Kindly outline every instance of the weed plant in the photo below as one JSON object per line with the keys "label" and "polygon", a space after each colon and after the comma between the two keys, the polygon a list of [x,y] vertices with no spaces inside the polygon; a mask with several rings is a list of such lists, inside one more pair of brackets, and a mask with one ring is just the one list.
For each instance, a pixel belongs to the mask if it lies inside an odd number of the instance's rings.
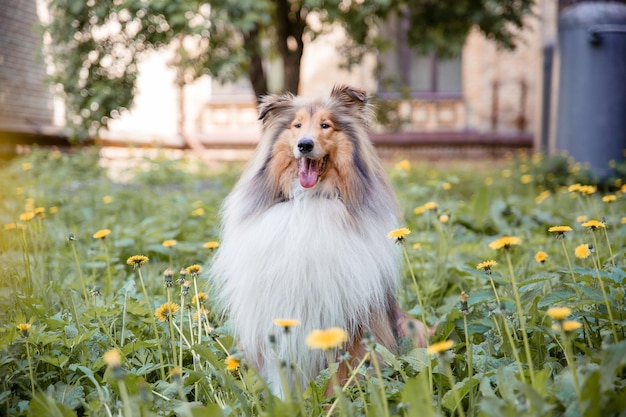
{"label": "weed plant", "polygon": [[[388,168],[403,211],[404,227],[389,233],[404,250],[405,272],[398,300],[407,311],[436,329],[426,348],[416,348],[404,340],[397,355],[366,339],[368,353],[343,386],[335,377],[335,362],[305,390],[293,389],[283,400],[273,396],[237,350],[226,321],[215,310],[205,272],[219,243],[219,206],[235,182],[239,166],[211,172],[192,160],[149,159],[113,180],[101,166],[97,149],[81,149],[69,154],[41,149],[1,165],[0,177],[0,415],[15,416],[316,416],[612,416],[626,413],[625,257],[626,229],[626,190],[620,177],[596,184],[575,161],[520,154],[492,167],[441,168],[402,161]],[[342,329],[320,329],[308,338],[309,347],[326,351],[330,359],[346,359],[340,347],[345,337]],[[277,333],[298,325],[298,318],[276,318]],[[285,362],[282,373],[298,372]]]}

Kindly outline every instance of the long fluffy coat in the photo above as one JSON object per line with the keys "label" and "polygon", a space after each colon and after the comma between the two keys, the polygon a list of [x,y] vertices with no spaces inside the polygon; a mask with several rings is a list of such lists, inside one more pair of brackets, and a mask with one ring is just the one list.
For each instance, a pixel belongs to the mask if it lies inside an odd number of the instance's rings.
{"label": "long fluffy coat", "polygon": [[[223,227],[221,244],[210,271],[223,307],[230,320],[240,349],[249,363],[258,370],[276,394],[284,395],[278,366],[281,362],[295,365],[289,382],[305,385],[326,366],[325,355],[306,346],[305,338],[313,330],[338,326],[348,332],[347,351],[360,352],[360,341],[366,331],[391,350],[395,348],[396,329],[395,294],[399,275],[400,251],[386,233],[398,226],[396,203],[389,183],[366,132],[371,112],[364,92],[348,87],[335,87],[328,98],[310,99],[288,95],[265,97],[260,106],[260,117],[263,121],[263,136],[253,158],[223,206]],[[298,319],[301,324],[285,332],[272,322],[278,318]],[[271,334],[276,342],[270,343]]]}

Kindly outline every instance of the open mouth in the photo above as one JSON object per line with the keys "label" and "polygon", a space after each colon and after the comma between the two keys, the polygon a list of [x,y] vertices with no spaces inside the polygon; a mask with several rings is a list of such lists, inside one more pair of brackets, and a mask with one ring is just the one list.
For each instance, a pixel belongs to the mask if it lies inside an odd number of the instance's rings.
{"label": "open mouth", "polygon": [[321,159],[318,160],[306,158],[305,157],[298,159],[298,174],[300,185],[304,188],[310,188],[316,185],[322,175],[325,171],[329,158],[328,154]]}

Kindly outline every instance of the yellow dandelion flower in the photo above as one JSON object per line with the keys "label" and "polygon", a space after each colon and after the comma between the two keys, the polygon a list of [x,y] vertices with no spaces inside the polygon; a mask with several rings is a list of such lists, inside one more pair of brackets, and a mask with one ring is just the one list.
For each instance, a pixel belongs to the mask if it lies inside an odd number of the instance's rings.
{"label": "yellow dandelion flower", "polygon": [[218,248],[220,244],[216,241],[210,241],[203,244],[203,246],[204,248],[213,250],[214,249]]}
{"label": "yellow dandelion flower", "polygon": [[577,321],[569,320],[562,323],[561,324],[561,328],[567,333],[572,332],[581,328],[582,328],[582,324]]}
{"label": "yellow dandelion flower", "polygon": [[154,313],[156,318],[160,321],[164,322],[168,321],[173,318],[179,309],[179,305],[175,303],[171,302],[166,302],[156,309]]}
{"label": "yellow dandelion flower", "polygon": [[177,243],[177,241],[173,239],[169,239],[162,242],[162,246],[166,247],[167,248],[175,246]]}
{"label": "yellow dandelion flower", "polygon": [[98,230],[93,236],[94,239],[103,239],[111,233],[111,230],[107,229],[100,229],[102,230]]}
{"label": "yellow dandelion flower", "polygon": [[177,380],[181,378],[182,376],[182,369],[179,367],[171,367],[168,372],[172,379]]}
{"label": "yellow dandelion flower", "polygon": [[525,174],[520,177],[520,182],[523,184],[530,184],[533,180],[533,176],[529,174]]}
{"label": "yellow dandelion flower", "polygon": [[24,189],[21,187],[16,187],[16,195],[22,195],[24,193]]}
{"label": "yellow dandelion flower", "polygon": [[226,370],[232,372],[238,369],[240,365],[240,360],[235,357],[236,356],[230,355],[224,361],[226,365]]}
{"label": "yellow dandelion flower", "polygon": [[580,259],[584,259],[590,256],[591,252],[591,251],[588,244],[582,244],[578,246],[577,246],[574,251],[575,256]]}
{"label": "yellow dandelion flower", "polygon": [[407,228],[400,228],[391,231],[387,234],[388,238],[395,239],[397,243],[399,243],[403,241],[406,235],[410,234],[410,230]]}
{"label": "yellow dandelion flower", "polygon": [[547,315],[551,317],[553,319],[558,321],[562,321],[566,319],[572,312],[571,308],[565,307],[552,307],[547,310]]}
{"label": "yellow dandelion flower", "polygon": [[347,341],[347,335],[346,331],[338,327],[321,330],[319,329],[313,331],[307,336],[306,341],[307,346],[311,349],[317,349],[326,350],[340,346]]}
{"label": "yellow dandelion flower", "polygon": [[504,178],[509,178],[511,175],[511,171],[509,169],[505,169],[501,172],[501,176]]}
{"label": "yellow dandelion flower", "polygon": [[452,187],[452,185],[448,182],[444,182],[442,185],[442,189],[446,191],[450,190]]}
{"label": "yellow dandelion flower", "polygon": [[430,211],[435,210],[438,206],[439,205],[435,202],[430,201],[430,202],[425,203],[423,207],[424,207],[425,210],[429,210]]}
{"label": "yellow dandelion flower", "polygon": [[550,197],[551,193],[549,190],[545,190],[535,197],[535,200],[536,204],[540,204],[548,198]]}
{"label": "yellow dandelion flower", "polygon": [[589,185],[584,185],[580,186],[578,191],[582,194],[589,195],[590,195],[596,192],[597,188],[597,187]]}
{"label": "yellow dandelion flower", "polygon": [[202,307],[197,311],[193,313],[193,320],[196,322],[200,320],[207,320],[208,318],[209,311],[206,308]]}
{"label": "yellow dandelion flower", "polygon": [[413,249],[420,250],[422,248],[420,243],[414,243],[412,246]]}
{"label": "yellow dandelion flower", "polygon": [[590,220],[581,224],[584,227],[590,228],[593,232],[594,231],[601,228],[605,228],[606,227],[604,223],[597,220]]}
{"label": "yellow dandelion flower", "polygon": [[199,265],[195,264],[186,268],[186,272],[190,274],[194,274],[197,275],[202,271],[202,267]]}
{"label": "yellow dandelion flower", "polygon": [[490,243],[489,247],[496,250],[503,248],[507,251],[512,245],[521,245],[521,240],[519,237],[509,236],[504,236]]}
{"label": "yellow dandelion flower", "polygon": [[105,195],[107,196],[103,196],[102,200],[104,204],[109,204],[113,202],[113,197],[109,195]]}
{"label": "yellow dandelion flower", "polygon": [[31,211],[23,213],[18,218],[22,221],[28,221],[32,220],[35,216],[35,212],[34,211]]}
{"label": "yellow dandelion flower", "polygon": [[50,207],[48,211],[50,214],[54,214],[58,213],[58,209],[59,210],[57,206],[53,206],[51,207]]}
{"label": "yellow dandelion flower", "polygon": [[112,369],[120,368],[121,366],[122,358],[119,349],[115,348],[107,351],[103,354],[103,359],[107,366]]}
{"label": "yellow dandelion flower", "polygon": [[273,321],[274,324],[278,326],[283,328],[287,332],[291,326],[292,327],[300,325],[300,321],[296,319],[292,319],[278,318]]}
{"label": "yellow dandelion flower", "polygon": [[395,164],[395,169],[401,170],[406,172],[410,171],[411,165],[409,160],[408,159],[404,159]]}
{"label": "yellow dandelion flower", "polygon": [[602,199],[603,202],[610,203],[616,201],[616,196],[614,195],[605,195],[607,196],[603,196]]}
{"label": "yellow dandelion flower", "polygon": [[492,177],[486,177],[484,181],[485,186],[489,187],[493,185],[494,183],[494,181]]}
{"label": "yellow dandelion flower", "polygon": [[449,220],[449,216],[445,214],[443,214],[439,217],[439,221],[442,223],[447,223]]}
{"label": "yellow dandelion flower", "polygon": [[15,223],[6,223],[8,224],[4,224],[4,229],[8,231],[9,230],[13,230],[17,229],[17,224]]}
{"label": "yellow dandelion flower", "polygon": [[549,255],[546,252],[542,251],[538,251],[535,255],[535,260],[540,263],[544,263],[547,259]]}
{"label": "yellow dandelion flower", "polygon": [[141,267],[144,264],[149,261],[149,257],[142,255],[135,255],[130,257],[129,257],[126,262],[128,265],[132,265],[135,268]]}
{"label": "yellow dandelion flower", "polygon": [[33,164],[29,162],[25,162],[27,163],[22,163],[22,170],[24,171],[28,171],[32,169],[33,168]]}
{"label": "yellow dandelion flower", "polygon": [[621,217],[620,222],[622,224],[626,224],[626,217]]}
{"label": "yellow dandelion flower", "polygon": [[207,301],[208,301],[208,295],[204,292],[200,292],[196,295],[198,296],[194,295],[192,298],[192,304],[195,305],[198,303],[203,304]]}
{"label": "yellow dandelion flower", "polygon": [[575,192],[580,190],[581,184],[577,183],[578,184],[573,184],[568,187],[568,192]]}
{"label": "yellow dandelion flower", "polygon": [[454,346],[454,341],[450,340],[445,340],[447,341],[443,341],[432,344],[431,345],[427,347],[427,351],[426,351],[428,355],[442,353],[446,352]]}
{"label": "yellow dandelion flower", "polygon": [[425,210],[424,206],[419,206],[414,209],[414,214],[416,215],[420,215],[424,213],[426,209]]}
{"label": "yellow dandelion flower", "polygon": [[548,229],[548,232],[560,234],[572,231],[572,228],[568,226],[553,226]]}
{"label": "yellow dandelion flower", "polygon": [[587,220],[587,216],[583,215],[579,216],[576,217],[576,222],[579,223],[583,223]]}
{"label": "yellow dandelion flower", "polygon": [[478,270],[483,270],[486,272],[487,272],[491,271],[492,267],[493,267],[498,264],[497,263],[495,260],[487,260],[489,261],[485,261],[478,264],[477,267]]}
{"label": "yellow dandelion flower", "polygon": [[21,331],[22,337],[28,337],[29,333],[30,328],[31,330],[32,325],[29,323],[21,323],[17,325],[17,329]]}
{"label": "yellow dandelion flower", "polygon": [[202,207],[201,207],[192,211],[192,216],[196,216],[196,217],[204,215],[205,211]]}

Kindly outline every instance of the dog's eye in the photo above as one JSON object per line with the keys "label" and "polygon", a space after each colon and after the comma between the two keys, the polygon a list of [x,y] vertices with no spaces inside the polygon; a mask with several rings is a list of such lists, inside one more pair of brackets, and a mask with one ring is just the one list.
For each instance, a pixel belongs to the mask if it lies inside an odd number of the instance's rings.
{"label": "dog's eye", "polygon": [[320,126],[322,129],[326,129],[330,128],[330,125],[327,123],[321,123]]}
{"label": "dog's eye", "polygon": [[300,123],[295,123],[293,126],[294,128],[299,129],[301,128],[302,124]]}

